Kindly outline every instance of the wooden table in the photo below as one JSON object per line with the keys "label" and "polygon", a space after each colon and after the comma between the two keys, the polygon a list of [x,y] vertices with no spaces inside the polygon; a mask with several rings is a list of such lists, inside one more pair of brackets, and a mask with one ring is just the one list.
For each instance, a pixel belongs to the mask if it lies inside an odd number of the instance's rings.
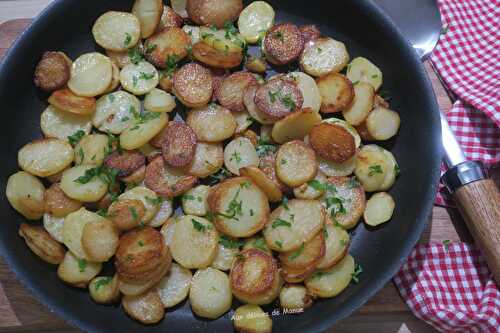
{"label": "wooden table", "polygon": [[[72,328],[56,315],[50,312],[19,283],[14,275],[0,257],[0,332],[79,332],[79,330]],[[392,282],[389,282],[383,289],[356,312],[333,327],[327,332],[411,332],[415,333],[426,332],[436,332],[433,328],[416,318],[402,300]],[[30,21],[29,19],[13,20],[15,18],[29,18],[34,16],[46,6],[51,0],[0,0],[0,58],[12,42]],[[455,209],[447,209],[440,207],[434,207],[427,227],[420,241],[421,243],[463,240],[470,241],[470,237],[461,218]],[[451,107],[449,98],[428,64],[425,64],[436,93],[441,110],[446,113]]]}

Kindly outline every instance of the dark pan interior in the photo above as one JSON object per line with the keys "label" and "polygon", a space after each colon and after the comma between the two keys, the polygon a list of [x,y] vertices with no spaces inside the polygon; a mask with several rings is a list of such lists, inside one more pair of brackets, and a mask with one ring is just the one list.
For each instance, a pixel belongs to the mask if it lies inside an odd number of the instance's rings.
{"label": "dark pan interior", "polygon": [[[383,144],[393,152],[399,162],[402,173],[391,192],[397,204],[394,218],[381,228],[369,229],[361,222],[352,234],[353,240],[350,251],[364,269],[358,284],[352,284],[336,298],[317,302],[302,315],[284,315],[273,317],[274,332],[300,332],[324,330],[359,307],[391,278],[418,239],[429,216],[439,175],[440,151],[440,132],[437,106],[434,95],[421,64],[411,48],[389,20],[371,2],[360,0],[331,1],[311,0],[307,1],[289,0],[284,1],[269,1],[277,11],[277,22],[291,21],[297,24],[316,23],[324,34],[345,42],[352,57],[363,55],[379,66],[384,74],[383,89],[391,95],[391,107],[400,113],[402,122],[400,133],[395,139]],[[231,311],[214,322],[194,317],[187,301],[168,312],[165,319],[157,326],[142,326],[128,317],[116,306],[96,306],[86,292],[66,286],[55,275],[56,268],[44,263],[32,254],[17,234],[18,225],[25,220],[9,206],[4,193],[7,178],[18,169],[16,157],[18,149],[31,140],[42,136],[39,127],[40,114],[46,106],[45,97],[39,93],[32,82],[34,68],[42,53],[47,50],[63,50],[73,59],[81,54],[96,49],[91,33],[92,24],[99,15],[108,10],[130,10],[133,1],[115,0],[57,0],[26,30],[6,57],[0,70],[0,99],[2,106],[1,157],[1,199],[0,248],[1,252],[18,277],[40,300],[70,323],[87,331],[102,332],[183,332],[198,331],[213,332],[232,331]],[[277,304],[272,304],[264,309],[271,311]]]}

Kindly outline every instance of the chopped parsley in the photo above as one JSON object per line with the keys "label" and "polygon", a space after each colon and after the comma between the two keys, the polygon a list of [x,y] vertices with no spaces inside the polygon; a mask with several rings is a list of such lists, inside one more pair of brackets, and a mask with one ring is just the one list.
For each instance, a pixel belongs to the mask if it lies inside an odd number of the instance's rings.
{"label": "chopped parsley", "polygon": [[132,38],[132,37],[129,33],[125,33],[126,37],[125,35],[124,46],[127,47],[130,45]]}
{"label": "chopped parsley", "polygon": [[120,119],[121,122],[125,122],[129,120],[130,120],[130,118],[126,116]]}
{"label": "chopped parsley", "polygon": [[378,74],[375,74],[370,77],[372,78],[377,78],[378,76]]}
{"label": "chopped parsley", "polygon": [[148,44],[146,48],[146,52],[145,50],[146,53],[150,53],[154,51],[157,47],[157,45],[155,44]]}
{"label": "chopped parsley", "polygon": [[287,221],[280,218],[278,218],[272,222],[272,228],[275,229],[279,227],[291,227],[291,223]]}
{"label": "chopped parsley", "polygon": [[289,206],[288,205],[289,199],[285,196],[284,196],[281,203],[281,206],[283,206],[285,210],[289,210]]}
{"label": "chopped parsley", "polygon": [[267,247],[267,245],[264,239],[262,238],[256,238],[253,242],[253,246],[256,248],[265,252],[268,250]]}
{"label": "chopped parsley", "polygon": [[107,184],[112,188],[116,185],[116,178],[120,170],[116,169],[110,168],[104,165],[88,169],[87,169],[83,175],[73,181],[82,184],[86,184],[91,181],[95,177],[97,177]]}
{"label": "chopped parsley", "polygon": [[345,239],[340,239],[340,241],[339,241],[341,246],[345,246],[347,242],[346,241]]}
{"label": "chopped parsley", "polygon": [[344,200],[343,198],[336,197],[330,196],[332,197],[326,197],[324,202],[329,210],[331,208],[330,214],[333,219],[338,214],[344,214],[347,212],[343,204]]}
{"label": "chopped parsley", "polygon": [[[210,178],[210,182],[212,185],[216,183],[220,182],[229,177],[232,175],[231,172],[226,169],[227,168],[222,167],[218,172],[214,174],[209,176]],[[207,161],[204,161],[209,164],[211,164]]]}
{"label": "chopped parsley", "polygon": [[282,248],[282,242],[280,241],[275,241],[275,244],[280,248]]}
{"label": "chopped parsley", "polygon": [[274,92],[270,91],[268,91],[268,93],[271,103],[275,103],[277,98],[275,98],[279,95],[279,91]]}
{"label": "chopped parsley", "polygon": [[84,259],[78,259],[78,264],[79,270],[80,272],[84,272],[87,266],[87,261]]}
{"label": "chopped parsley", "polygon": [[315,179],[313,179],[306,184],[311,187],[315,190],[321,192],[326,192],[326,191],[334,193],[336,192],[336,188],[333,184],[327,183],[323,183]]}
{"label": "chopped parsley", "polygon": [[235,255],[235,259],[236,258],[240,260],[245,260],[246,258],[243,254],[239,253]]}
{"label": "chopped parsley", "polygon": [[184,194],[182,197],[183,200],[195,200],[195,197],[192,195],[188,194]]}
{"label": "chopped parsley", "polygon": [[383,174],[383,171],[381,165],[372,165],[370,166],[369,167],[369,171],[368,176],[370,176],[370,177],[378,173],[381,174]]}
{"label": "chopped parsley", "polygon": [[250,183],[247,181],[245,181],[239,185],[241,186],[239,187],[244,188],[248,188],[250,187]]}
{"label": "chopped parsley", "polygon": [[76,146],[85,135],[85,133],[83,130],[79,130],[67,137],[70,144],[74,146]]}
{"label": "chopped parsley", "polygon": [[94,285],[94,288],[96,292],[103,286],[107,285],[108,284],[112,281],[113,278],[111,277],[102,277],[98,279],[97,280]]}
{"label": "chopped parsley", "polygon": [[400,176],[399,175],[401,172],[399,165],[396,163],[394,166],[394,171],[396,176]]}
{"label": "chopped parsley", "polygon": [[80,159],[80,163],[83,163],[85,155],[84,154],[83,148],[81,147],[80,147],[77,152],[77,156],[78,155]]}
{"label": "chopped parsley", "polygon": [[256,150],[259,157],[261,157],[268,154],[269,152],[273,152],[273,153],[277,151],[277,146],[266,140],[261,138],[259,138],[257,142]]}
{"label": "chopped parsley", "polygon": [[322,49],[321,48],[317,48],[317,52],[320,53],[322,52]]}
{"label": "chopped parsley", "polygon": [[354,283],[358,283],[359,281],[359,275],[364,272],[363,271],[362,267],[358,264],[356,264],[354,272],[352,274],[352,279]]}
{"label": "chopped parsley", "polygon": [[165,62],[166,68],[165,74],[170,78],[172,78],[173,74],[177,68],[179,60],[180,60],[177,56],[173,55],[169,55],[166,60]]}
{"label": "chopped parsley", "polygon": [[135,47],[128,50],[128,56],[131,62],[136,65],[143,60],[143,57],[140,51],[137,47]]}
{"label": "chopped parsley", "polygon": [[198,221],[194,219],[191,219],[192,224],[194,229],[200,232],[205,232],[208,227]]}
{"label": "chopped parsley", "polygon": [[108,97],[109,102],[113,103],[115,100],[115,96],[113,94],[109,94]]}
{"label": "chopped parsley", "polygon": [[275,39],[277,39],[283,42],[284,42],[284,36],[282,32],[280,31],[276,31],[273,35]]}
{"label": "chopped parsley", "polygon": [[253,209],[250,209],[249,212],[250,216],[254,216],[254,212]]}
{"label": "chopped parsley", "polygon": [[234,151],[230,158],[230,162],[231,161],[235,160],[237,162],[235,163],[240,163],[242,160],[240,153],[239,153],[235,151]]}
{"label": "chopped parsley", "polygon": [[106,208],[100,208],[96,213],[101,216],[104,217],[108,217],[108,212]]}
{"label": "chopped parsley", "polygon": [[139,79],[146,80],[150,80],[154,78],[155,77],[155,73],[150,73],[140,72],[139,77]]}
{"label": "chopped parsley", "polygon": [[241,199],[240,201],[237,200],[241,190],[241,188],[239,188],[232,199],[229,203],[229,205],[225,212],[227,214],[222,216],[232,219],[239,220],[236,216],[236,215],[241,216],[243,215],[242,208],[242,203]]}
{"label": "chopped parsley", "polygon": [[237,249],[244,245],[242,241],[234,240],[224,235],[220,235],[218,243],[226,248]]}
{"label": "chopped parsley", "polygon": [[290,261],[291,260],[294,260],[300,256],[304,250],[305,245],[303,242],[300,247],[289,256]]}
{"label": "chopped parsley", "polygon": [[163,199],[162,197],[152,198],[151,198],[147,196],[145,198],[147,202],[153,205],[157,206],[162,204],[163,203]]}
{"label": "chopped parsley", "polygon": [[350,189],[356,188],[361,185],[360,184],[356,177],[354,176],[350,178],[348,182],[348,185]]}
{"label": "chopped parsley", "polygon": [[144,242],[141,240],[139,240],[138,243],[139,246],[142,247],[144,246]]}
{"label": "chopped parsley", "polygon": [[286,159],[282,159],[281,161],[281,165],[283,165],[287,164],[287,160]]}
{"label": "chopped parsley", "polygon": [[294,100],[292,99],[291,95],[287,95],[281,98],[281,103],[286,107],[292,111],[296,109],[296,104]]}
{"label": "chopped parsley", "polygon": [[327,230],[325,227],[323,230],[323,234],[325,239],[328,239],[329,235]]}
{"label": "chopped parsley", "polygon": [[227,39],[231,39],[232,37],[237,35],[238,31],[238,30],[234,25],[232,22],[226,22],[224,23],[225,37]]}

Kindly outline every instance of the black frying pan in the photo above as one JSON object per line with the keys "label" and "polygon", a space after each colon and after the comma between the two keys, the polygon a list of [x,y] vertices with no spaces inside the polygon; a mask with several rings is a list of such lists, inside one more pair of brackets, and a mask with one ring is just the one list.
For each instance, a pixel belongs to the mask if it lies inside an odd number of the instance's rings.
{"label": "black frying pan", "polygon": [[[343,293],[332,299],[318,301],[302,315],[285,315],[273,317],[273,332],[300,332],[324,330],[362,305],[394,275],[420,236],[430,213],[439,176],[440,153],[440,133],[438,109],[432,89],[417,55],[386,16],[369,1],[359,0],[332,1],[310,0],[305,1],[291,0],[284,1],[268,0],[277,12],[277,23],[290,21],[296,24],[315,23],[324,34],[345,42],[352,57],[363,55],[379,66],[384,74],[383,89],[391,93],[391,107],[400,113],[402,124],[399,136],[383,145],[394,153],[403,172],[391,191],[397,204],[394,218],[382,227],[369,229],[361,222],[352,233],[351,253],[364,269],[358,284],[351,284]],[[40,94],[34,85],[32,78],[35,66],[45,50],[63,50],[73,59],[81,54],[96,49],[91,33],[91,27],[96,18],[107,10],[119,10],[130,11],[133,0],[55,0],[25,31],[6,56],[0,69],[0,100],[2,109],[1,154],[1,199],[0,250],[11,268],[22,282],[46,305],[73,325],[88,331],[103,332],[189,332],[194,331],[215,332],[232,331],[231,311],[214,322],[194,317],[187,301],[170,311],[159,325],[146,327],[132,320],[115,306],[97,306],[91,300],[87,292],[66,286],[56,276],[56,267],[44,263],[31,253],[17,233],[18,225],[25,220],[11,208],[3,194],[8,176],[17,170],[17,151],[30,140],[41,137],[39,125],[40,115],[46,105],[46,96]],[[264,309],[270,311],[277,306],[272,304]]]}

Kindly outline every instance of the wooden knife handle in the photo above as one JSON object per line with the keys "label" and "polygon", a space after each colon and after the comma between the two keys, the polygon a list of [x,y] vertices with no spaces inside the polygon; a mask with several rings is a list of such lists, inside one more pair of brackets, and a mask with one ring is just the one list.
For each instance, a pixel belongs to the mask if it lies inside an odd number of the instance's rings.
{"label": "wooden knife handle", "polygon": [[495,183],[490,179],[483,179],[465,185],[456,190],[454,194],[455,199],[458,204],[469,230],[484,256],[498,286],[500,286],[500,193]]}

